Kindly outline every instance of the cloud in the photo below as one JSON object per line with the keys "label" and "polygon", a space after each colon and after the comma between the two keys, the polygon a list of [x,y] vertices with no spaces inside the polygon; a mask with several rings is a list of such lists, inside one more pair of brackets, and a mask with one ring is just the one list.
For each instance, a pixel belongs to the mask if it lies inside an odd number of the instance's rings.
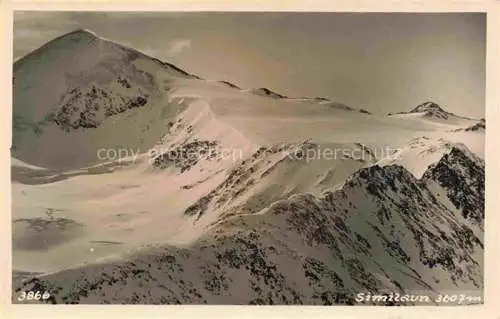
{"label": "cloud", "polygon": [[191,40],[187,39],[177,39],[179,40],[175,40],[170,43],[170,47],[168,49],[168,54],[171,55],[175,55],[179,54],[183,51],[190,48],[191,46]]}

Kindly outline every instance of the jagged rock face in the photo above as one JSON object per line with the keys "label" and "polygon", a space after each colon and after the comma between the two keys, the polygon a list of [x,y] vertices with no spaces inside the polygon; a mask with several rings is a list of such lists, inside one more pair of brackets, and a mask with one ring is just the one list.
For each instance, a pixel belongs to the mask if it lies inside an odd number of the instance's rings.
{"label": "jagged rock face", "polygon": [[[470,228],[456,219],[454,215],[426,185],[400,166],[393,165],[384,167],[374,166],[362,169],[352,175],[341,189],[325,192],[322,196],[298,195],[274,203],[262,214],[238,214],[225,219],[190,247],[181,249],[172,247],[152,248],[136,254],[124,261],[94,265],[50,275],[24,283],[22,289],[38,289],[54,291],[53,303],[138,303],[189,304],[353,304],[355,293],[368,291],[399,292],[424,290],[431,294],[451,286],[478,291],[483,285],[480,257],[484,246]],[[447,157],[446,161],[464,162],[457,150]],[[464,171],[456,170],[457,175]]]}
{"label": "jagged rock face", "polygon": [[429,168],[422,178],[427,181],[434,181],[440,185],[445,191],[450,200],[454,205],[462,214],[464,218],[469,220],[478,225],[483,225],[484,219],[484,197],[485,199],[484,188],[485,179],[484,172],[484,161],[476,157],[467,154],[454,146],[449,154],[445,154],[440,161]]}
{"label": "jagged rock face", "polygon": [[114,115],[122,113],[133,108],[144,107],[148,102],[150,95],[142,92],[141,88],[133,88],[126,79],[118,77],[117,82],[121,84],[125,88],[132,89],[130,93],[115,94],[113,90],[106,90],[101,87],[91,86],[83,92],[81,88],[75,88],[62,98],[61,105],[56,108],[53,114],[54,123],[67,132],[83,128],[97,128],[105,119]]}
{"label": "jagged rock face", "polygon": [[180,174],[194,167],[199,161],[204,160],[220,159],[220,147],[216,141],[194,140],[193,141],[187,142],[182,145],[174,147],[170,150],[154,157],[153,166],[155,167],[163,169],[170,167],[174,167],[180,170]]}

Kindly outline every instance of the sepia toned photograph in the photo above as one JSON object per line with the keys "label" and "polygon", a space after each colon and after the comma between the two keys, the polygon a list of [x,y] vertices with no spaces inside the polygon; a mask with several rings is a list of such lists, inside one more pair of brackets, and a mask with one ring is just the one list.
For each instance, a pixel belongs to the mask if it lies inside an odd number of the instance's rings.
{"label": "sepia toned photograph", "polygon": [[486,12],[419,13],[385,12],[127,12],[15,11],[13,15],[12,115],[11,168],[12,304],[270,305],[375,306],[471,306],[484,304],[486,72]]}

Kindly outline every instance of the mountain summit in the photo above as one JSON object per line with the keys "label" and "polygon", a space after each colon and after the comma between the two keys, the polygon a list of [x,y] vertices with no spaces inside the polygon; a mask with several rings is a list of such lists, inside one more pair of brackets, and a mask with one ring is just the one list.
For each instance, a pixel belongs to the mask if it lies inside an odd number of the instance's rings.
{"label": "mountain summit", "polygon": [[73,37],[73,39],[86,38],[93,38],[95,39],[100,38],[96,33],[88,29],[82,28],[78,28],[80,29],[75,29],[75,30],[65,34],[60,37],[60,38]]}
{"label": "mountain summit", "polygon": [[437,111],[445,112],[439,105],[433,102],[426,102],[419,105],[410,111],[410,113],[424,112],[428,112]]}
{"label": "mountain summit", "polygon": [[444,110],[441,106],[436,103],[431,101],[427,101],[417,106],[409,111],[400,112],[396,113],[390,113],[387,115],[392,116],[408,118],[416,118],[423,119],[439,123],[448,124],[466,125],[470,125],[476,121],[476,120],[462,116],[457,115],[448,111]]}
{"label": "mountain summit", "polygon": [[[157,105],[171,105],[164,113],[177,112],[168,97],[172,82],[178,79],[200,79],[175,66],[147,55],[139,51],[100,37],[90,30],[78,29],[54,39],[15,62],[13,69],[13,156],[45,166],[64,166],[73,163],[83,164],[91,158],[95,160],[96,149],[113,145],[123,145],[124,141],[134,147],[149,148],[162,137],[164,124],[160,121],[154,125],[148,122],[159,118]],[[118,122],[125,126],[149,125],[155,133],[148,132],[146,137],[137,132],[125,138],[118,128],[116,121],[130,111],[141,108],[141,120],[129,118],[122,119]],[[98,132],[84,138],[79,137],[87,130],[100,128]],[[59,149],[62,153],[52,156],[42,149]],[[87,157],[79,154],[78,149],[90,150]],[[107,142],[105,142],[101,135],[105,135]]]}
{"label": "mountain summit", "polygon": [[407,113],[424,113],[424,116],[437,118],[446,119],[452,114],[444,110],[437,104],[433,102],[426,102],[419,105]]}

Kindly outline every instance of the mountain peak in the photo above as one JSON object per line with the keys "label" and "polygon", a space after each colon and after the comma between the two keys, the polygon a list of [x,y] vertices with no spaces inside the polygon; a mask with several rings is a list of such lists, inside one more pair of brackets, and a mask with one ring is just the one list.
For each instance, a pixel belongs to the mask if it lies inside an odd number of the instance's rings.
{"label": "mountain peak", "polygon": [[429,101],[419,105],[410,111],[410,113],[417,113],[433,111],[445,112],[438,104],[430,101]]}
{"label": "mountain peak", "polygon": [[423,113],[425,117],[436,118],[444,119],[448,119],[449,116],[454,114],[448,112],[444,110],[436,103],[429,101],[426,102],[421,104],[416,107],[408,112],[403,112],[408,114],[417,113]]}
{"label": "mountain peak", "polygon": [[70,34],[77,35],[84,35],[98,37],[96,33],[89,29],[82,28],[78,28],[66,34],[67,35],[72,35]]}
{"label": "mountain peak", "polygon": [[73,42],[90,42],[100,38],[97,34],[92,31],[88,29],[79,28],[63,35],[55,39],[55,40],[59,39],[60,40],[70,40]]}

